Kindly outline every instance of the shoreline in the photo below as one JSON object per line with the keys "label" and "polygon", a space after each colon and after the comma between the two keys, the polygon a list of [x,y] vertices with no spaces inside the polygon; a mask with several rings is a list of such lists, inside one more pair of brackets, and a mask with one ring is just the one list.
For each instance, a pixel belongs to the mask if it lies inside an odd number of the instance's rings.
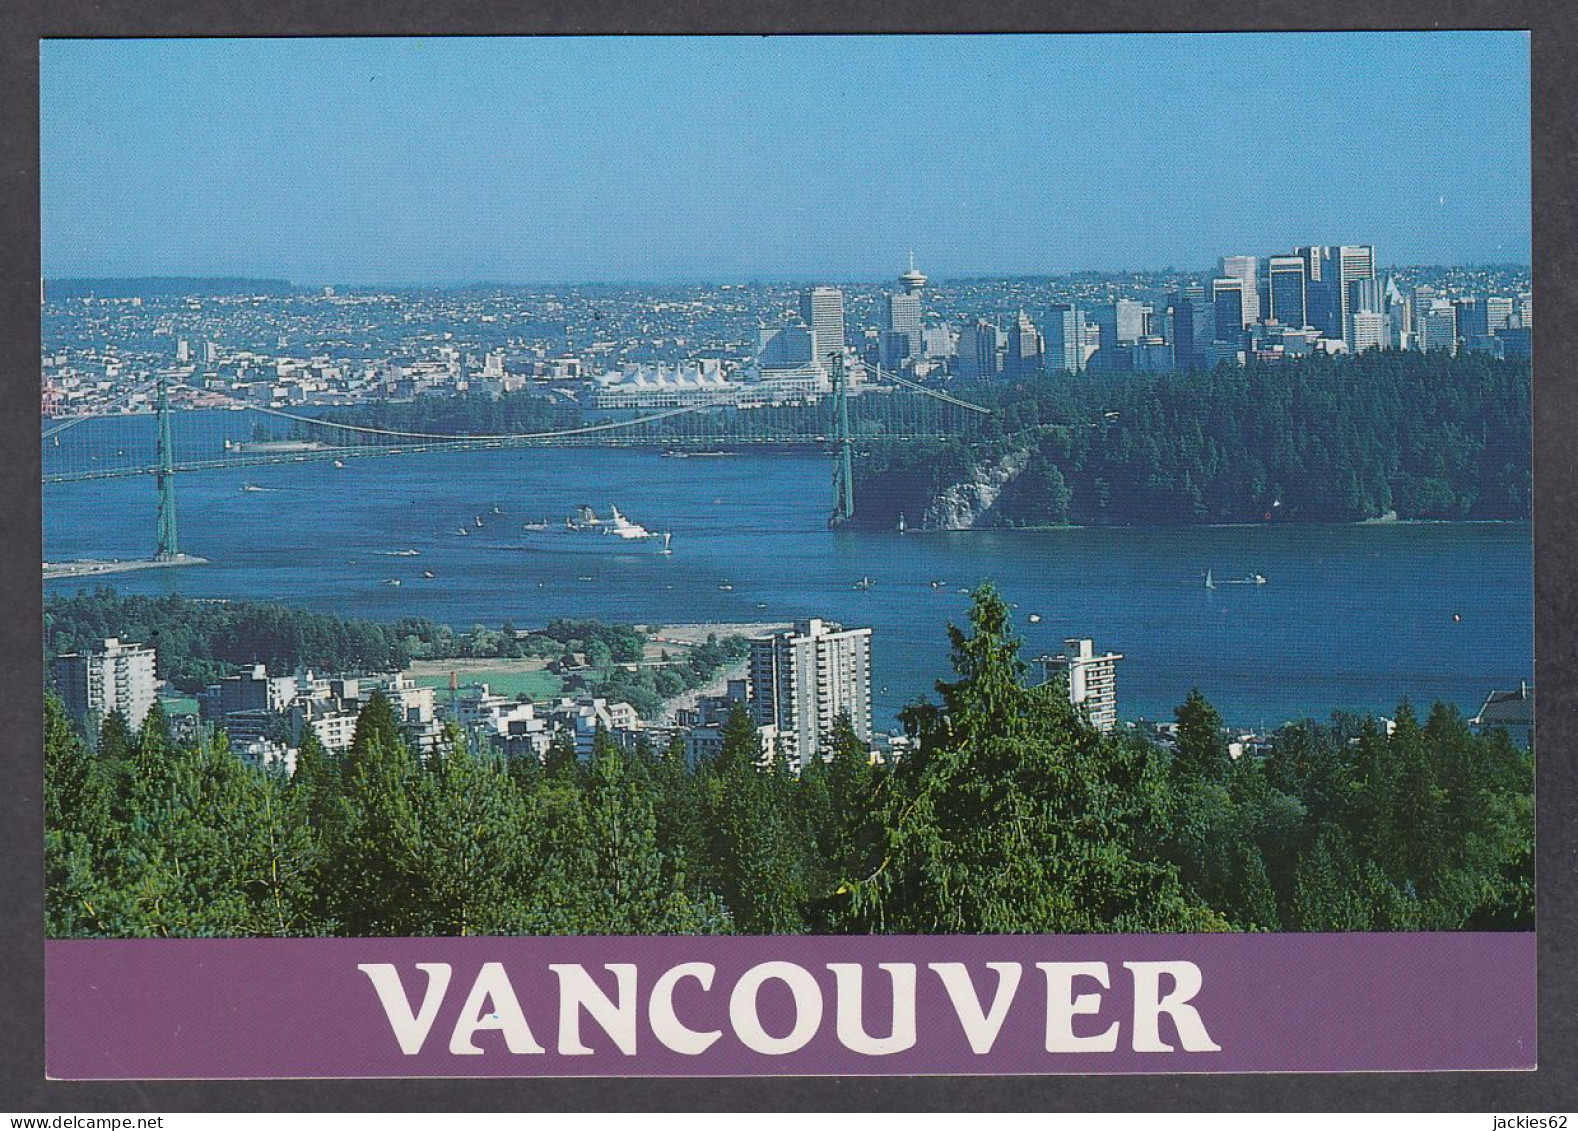
{"label": "shoreline", "polygon": [[150,569],[209,564],[209,560],[201,557],[183,554],[171,559],[93,560],[89,559],[67,562],[42,562],[43,581],[88,577]]}
{"label": "shoreline", "polygon": [[1503,526],[1532,525],[1532,518],[1468,519],[1432,519],[1420,518],[1398,519],[1372,518],[1345,522],[1263,522],[1197,523],[1173,525],[1147,524],[1044,524],[1009,526],[979,526],[950,528],[913,526],[902,532],[888,527],[860,526],[857,520],[855,528],[866,534],[889,533],[899,536],[980,533],[1039,533],[1069,531],[1177,532],[1193,530],[1278,529],[1286,530],[1432,526]]}

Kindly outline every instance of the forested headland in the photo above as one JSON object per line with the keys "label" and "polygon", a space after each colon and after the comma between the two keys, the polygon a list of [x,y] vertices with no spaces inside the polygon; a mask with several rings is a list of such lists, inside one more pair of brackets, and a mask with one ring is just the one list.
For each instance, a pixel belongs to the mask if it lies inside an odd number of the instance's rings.
{"label": "forested headland", "polygon": [[889,528],[903,512],[910,526],[1153,525],[1287,521],[1349,522],[1393,516],[1402,519],[1525,519],[1531,514],[1531,367],[1527,361],[1406,351],[1368,351],[1360,355],[1220,366],[1211,372],[1054,374],[971,389],[970,396],[996,410],[977,432],[954,443],[923,445],[872,444],[856,465],[857,521]]}
{"label": "forested headland", "polygon": [[309,738],[291,777],[247,767],[217,738],[177,744],[157,706],[135,735],[113,714],[91,746],[52,697],[46,701],[46,916],[51,937],[656,933],[1523,930],[1533,927],[1533,757],[1499,733],[1476,737],[1453,708],[1437,704],[1422,720],[1405,703],[1390,734],[1371,719],[1340,727],[1306,723],[1283,729],[1268,756],[1230,757],[1216,713],[1197,693],[1179,708],[1176,748],[1089,728],[1057,685],[1028,686],[1005,602],[989,587],[977,592],[968,627],[952,630],[954,678],[904,717],[918,747],[895,766],[873,765],[846,724],[823,761],[794,776],[781,762],[757,765],[758,734],[743,710],[730,719],[720,755],[688,765],[680,748],[623,750],[602,734],[587,764],[562,740],[546,759],[502,760],[458,743],[422,760],[404,742],[389,703],[375,695],[363,711],[349,752],[333,756]]}

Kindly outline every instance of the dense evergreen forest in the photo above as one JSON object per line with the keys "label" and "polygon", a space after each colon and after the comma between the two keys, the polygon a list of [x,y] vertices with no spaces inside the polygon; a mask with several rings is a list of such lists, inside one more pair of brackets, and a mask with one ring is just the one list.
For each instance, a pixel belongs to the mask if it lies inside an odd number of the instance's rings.
{"label": "dense evergreen forest", "polygon": [[1004,601],[988,586],[977,593],[968,629],[952,629],[956,678],[905,717],[919,749],[893,768],[871,765],[846,723],[829,756],[798,776],[754,761],[759,739],[743,710],[729,721],[721,754],[689,767],[678,748],[624,752],[603,735],[586,765],[561,741],[546,760],[501,760],[457,746],[422,761],[404,744],[389,704],[376,696],[363,711],[350,752],[334,757],[309,740],[292,778],[247,768],[218,740],[176,745],[157,707],[136,735],[112,714],[91,747],[52,698],[46,702],[46,914],[50,936],[435,935],[556,933],[1035,932],[1290,930],[1530,929],[1533,921],[1532,756],[1499,733],[1476,738],[1453,709],[1437,705],[1422,723],[1405,704],[1390,735],[1368,720],[1344,728],[1305,724],[1282,731],[1270,756],[1230,759],[1215,711],[1196,694],[1179,708],[1176,751],[1128,735],[1101,736],[1074,714],[1059,686],[1028,687]]}
{"label": "dense evergreen forest", "polygon": [[873,445],[856,467],[859,520],[888,527],[902,511],[915,526],[951,486],[998,474],[1002,490],[973,524],[1001,526],[1060,524],[1166,525],[1266,521],[1357,521],[1393,514],[1404,519],[1522,519],[1531,509],[1531,369],[1528,362],[1471,354],[1368,351],[1358,356],[1221,366],[1211,372],[1057,374],[971,389],[970,396],[997,409],[977,433],[955,443],[927,446]]}

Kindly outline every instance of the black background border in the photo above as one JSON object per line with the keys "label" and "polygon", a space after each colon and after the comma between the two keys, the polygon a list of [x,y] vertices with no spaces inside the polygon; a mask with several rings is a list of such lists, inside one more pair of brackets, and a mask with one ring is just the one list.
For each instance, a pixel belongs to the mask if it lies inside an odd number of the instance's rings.
{"label": "black background border", "polygon": [[[1573,924],[1578,797],[1573,764],[1578,601],[1578,461],[1571,424],[1578,416],[1578,15],[1556,0],[1245,2],[1192,4],[1186,16],[1162,4],[1120,0],[1065,0],[1055,9],[1022,0],[856,5],[818,0],[693,0],[660,6],[629,0],[598,0],[596,6],[553,0],[528,8],[453,0],[283,0],[268,7],[217,0],[10,0],[0,18],[0,199],[0,501],[0,579],[6,595],[0,624],[0,906],[0,1109],[19,1113],[346,1110],[1219,1110],[1473,1111],[1534,1114],[1578,1108],[1572,1081],[1578,1001]],[[1538,717],[1539,1068],[1538,1072],[1328,1075],[766,1078],[720,1080],[582,1079],[64,1083],[44,1080],[42,907],[40,482],[37,429],[39,326],[38,40],[46,37],[350,35],[1370,30],[1477,28],[1531,29],[1534,273],[1540,311],[1535,392],[1535,592]],[[1523,123],[1479,121],[1471,104],[1441,107],[1469,129],[1517,131]],[[1354,1002],[1354,1024],[1386,1025]],[[1180,106],[1198,93],[1180,89]]]}

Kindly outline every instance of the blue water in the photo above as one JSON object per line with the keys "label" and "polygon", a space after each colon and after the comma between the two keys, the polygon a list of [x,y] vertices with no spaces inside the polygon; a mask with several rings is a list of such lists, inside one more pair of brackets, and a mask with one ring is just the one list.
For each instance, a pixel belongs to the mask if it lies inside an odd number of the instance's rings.
{"label": "blue water", "polygon": [[[209,565],[49,583],[50,592],[108,583],[125,592],[259,599],[384,620],[419,614],[456,625],[538,625],[557,615],[623,622],[774,621],[816,616],[874,628],[875,710],[879,726],[949,673],[946,624],[963,620],[969,601],[958,589],[992,578],[1011,602],[1030,657],[1078,634],[1123,654],[1117,691],[1123,717],[1164,718],[1197,685],[1230,720],[1249,725],[1345,710],[1390,712],[1404,695],[1423,705],[1440,698],[1473,713],[1488,690],[1532,677],[1532,541],[1528,524],[1451,524],[953,533],[829,532],[824,525],[831,498],[829,459],[808,454],[677,460],[635,451],[578,450],[444,454],[197,473],[177,477],[182,550],[212,560]],[[47,486],[43,545],[48,560],[147,556],[152,550],[155,499],[150,478]],[[618,506],[639,523],[674,532],[673,554],[537,554],[523,549],[522,522],[562,516],[581,502]],[[1219,581],[1259,572],[1269,584],[1203,588],[1206,569]],[[463,538],[454,532],[479,514],[486,525]],[[377,553],[409,547],[421,556],[397,559]],[[877,583],[869,592],[852,588],[866,574]]]}

